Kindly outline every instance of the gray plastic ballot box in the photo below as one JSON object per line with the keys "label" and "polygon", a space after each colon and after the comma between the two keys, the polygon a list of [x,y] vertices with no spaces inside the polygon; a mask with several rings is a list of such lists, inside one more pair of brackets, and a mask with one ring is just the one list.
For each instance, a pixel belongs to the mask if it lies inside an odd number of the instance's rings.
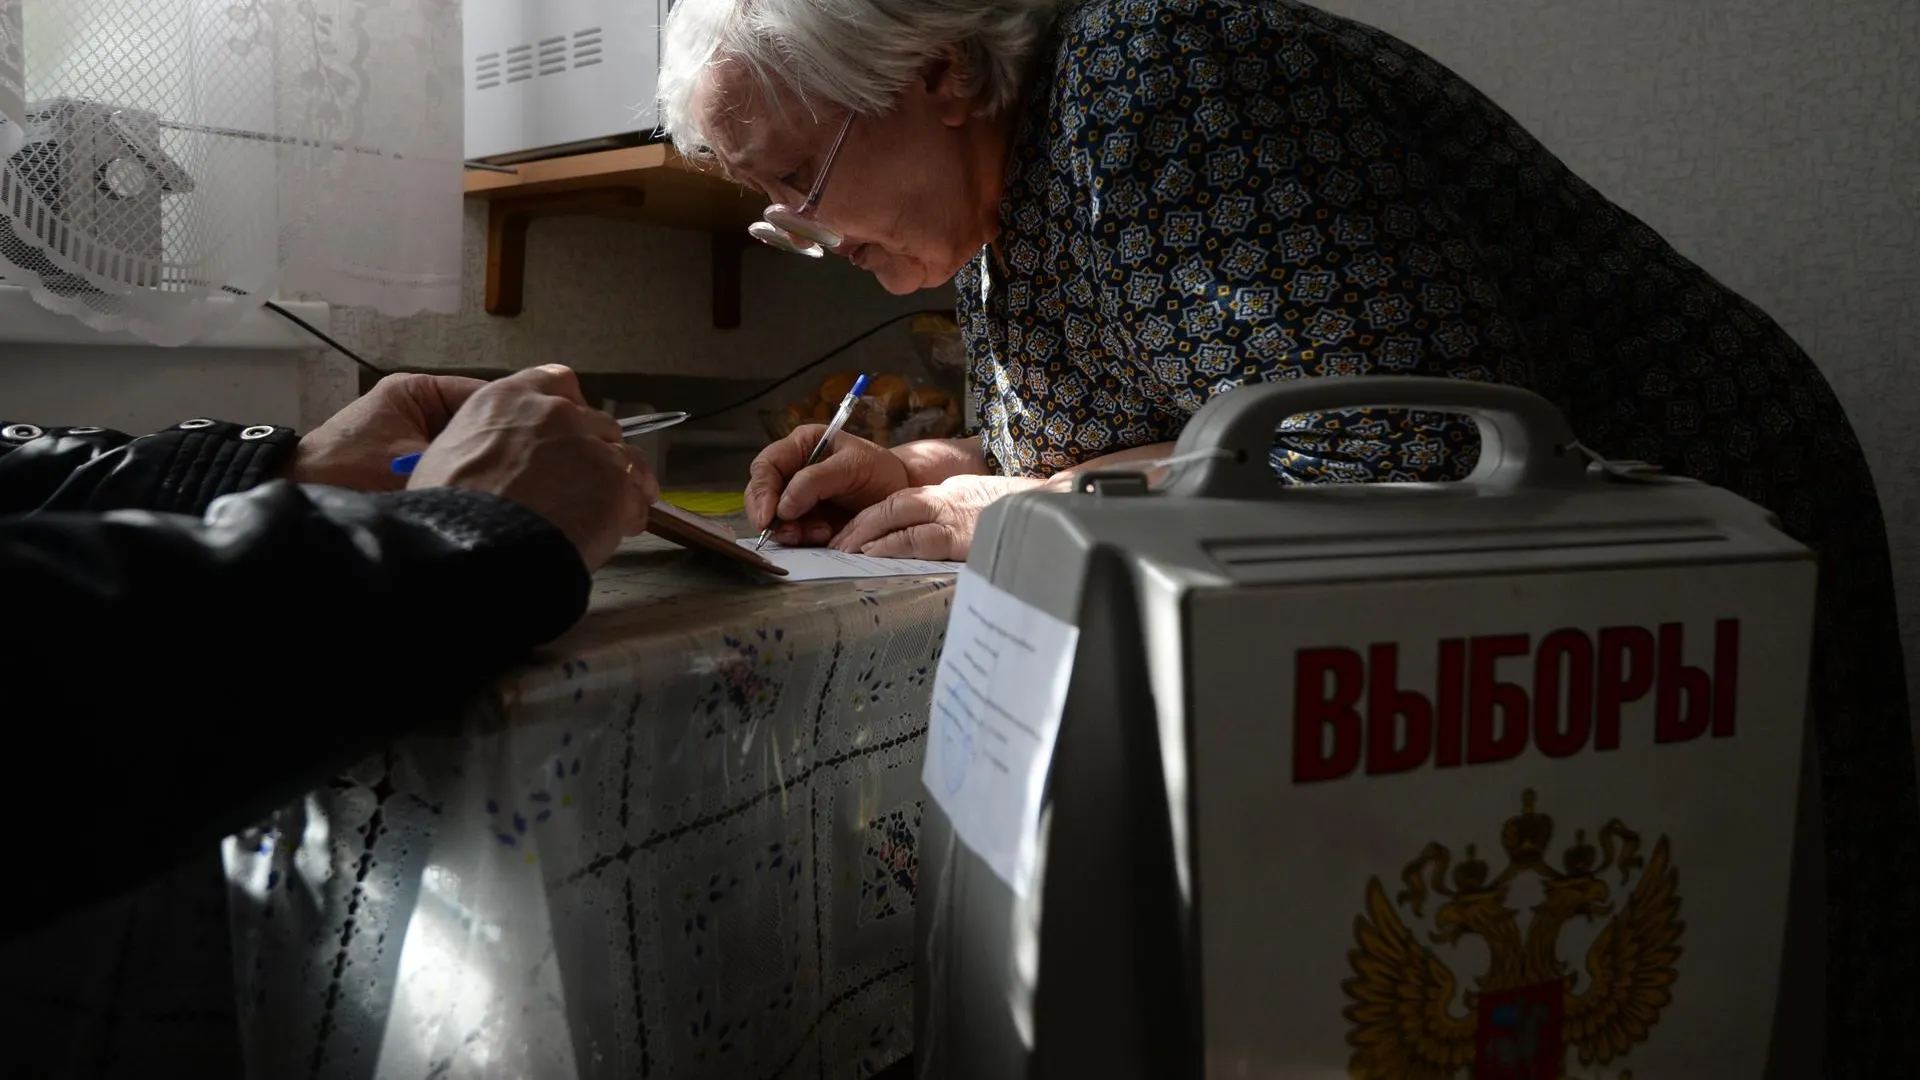
{"label": "gray plastic ballot box", "polygon": [[[917,1075],[944,1080],[1235,1078],[1760,1080],[1781,1031],[1819,1013],[1818,980],[1781,980],[1801,786],[1816,563],[1764,510],[1723,490],[1593,458],[1547,402],[1520,389],[1422,378],[1345,378],[1250,386],[1212,400],[1181,435],[1172,476],[1157,488],[1126,472],[1081,477],[1074,490],[1009,497],[984,512],[955,595],[931,716],[918,885]],[[1280,486],[1267,462],[1275,428],[1288,416],[1379,405],[1471,414],[1482,432],[1478,467],[1461,483]]]}

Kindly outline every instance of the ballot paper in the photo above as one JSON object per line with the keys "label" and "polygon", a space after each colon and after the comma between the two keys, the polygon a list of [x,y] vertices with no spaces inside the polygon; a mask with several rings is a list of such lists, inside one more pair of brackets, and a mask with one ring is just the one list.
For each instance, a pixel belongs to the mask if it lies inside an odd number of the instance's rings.
{"label": "ballot paper", "polygon": [[[765,559],[787,571],[786,582],[802,582],[833,579],[944,574],[957,573],[964,563],[895,558],[880,558],[822,548],[791,548],[770,542],[759,552]],[[742,539],[736,543],[750,550],[757,544],[756,539]]]}
{"label": "ballot paper", "polygon": [[945,813],[960,839],[1020,896],[1027,896],[1032,883],[1041,797],[1063,713],[1079,630],[997,587],[979,575],[963,569],[953,597],[946,640],[936,674],[922,782]]}

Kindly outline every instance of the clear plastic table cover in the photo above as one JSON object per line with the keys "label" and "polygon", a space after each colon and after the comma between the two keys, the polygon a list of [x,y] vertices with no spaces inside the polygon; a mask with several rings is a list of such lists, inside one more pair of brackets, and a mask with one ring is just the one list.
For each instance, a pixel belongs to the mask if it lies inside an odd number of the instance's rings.
{"label": "clear plastic table cover", "polygon": [[[230,1039],[237,1023],[247,1075],[254,1078],[866,1077],[909,1052],[919,774],[933,674],[951,595],[951,577],[776,584],[642,537],[598,575],[590,616],[476,704],[460,737],[410,739],[223,847],[230,940],[217,934],[221,882],[210,859],[70,928],[56,948],[73,991],[112,985],[66,1011],[46,1004],[42,1035],[84,1075],[162,1075],[170,1062]],[[229,986],[232,1011],[206,986]]]}

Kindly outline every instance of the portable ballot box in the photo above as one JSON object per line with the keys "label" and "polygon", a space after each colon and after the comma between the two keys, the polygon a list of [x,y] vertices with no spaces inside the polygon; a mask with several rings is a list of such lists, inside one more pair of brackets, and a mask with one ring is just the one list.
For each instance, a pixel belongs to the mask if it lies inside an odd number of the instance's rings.
{"label": "portable ballot box", "polygon": [[[1815,559],[1762,509],[1724,490],[1591,459],[1550,404],[1522,390],[1445,380],[1353,377],[1245,387],[1211,401],[1182,434],[1165,484],[1122,472],[1080,477],[1074,490],[1008,497],[983,513],[953,601],[928,735],[918,889],[916,1074],[953,1080],[1233,1078],[1759,1080],[1783,1031],[1820,1011],[1819,979],[1781,980],[1800,789],[1816,579]],[[1393,405],[1471,415],[1482,431],[1479,465],[1461,483],[1280,486],[1267,460],[1276,427],[1291,415]]]}

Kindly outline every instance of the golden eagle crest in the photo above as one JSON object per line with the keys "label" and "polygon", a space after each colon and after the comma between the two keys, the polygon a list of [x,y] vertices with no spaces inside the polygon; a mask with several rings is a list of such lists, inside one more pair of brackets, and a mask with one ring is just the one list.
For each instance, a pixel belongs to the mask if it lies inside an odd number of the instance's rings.
{"label": "golden eagle crest", "polygon": [[[1488,965],[1464,993],[1449,966],[1401,920],[1377,876],[1367,883],[1364,915],[1355,920],[1356,947],[1348,953],[1354,976],[1344,982],[1351,1057],[1348,1071],[1355,1080],[1454,1080],[1464,1072],[1474,1080],[1559,1080],[1570,1049],[1584,1065],[1608,1065],[1645,1040],[1670,1000],[1683,925],[1667,837],[1660,836],[1649,858],[1640,856],[1640,837],[1615,818],[1598,831],[1598,852],[1579,830],[1557,868],[1546,860],[1554,831],[1551,817],[1535,813],[1535,792],[1524,791],[1522,813],[1505,822],[1500,839],[1510,864],[1495,878],[1470,843],[1447,883],[1451,851],[1433,842],[1404,868],[1398,901],[1420,921],[1430,892],[1447,898],[1434,910],[1431,943],[1453,945],[1471,934],[1485,941]],[[1585,980],[1556,954],[1561,930],[1571,919],[1611,917],[1587,951]],[[1543,894],[1524,929],[1506,899],[1515,880],[1527,872],[1538,876]],[[1616,915],[1607,874],[1615,869],[1622,891],[1636,869],[1640,877]]]}

